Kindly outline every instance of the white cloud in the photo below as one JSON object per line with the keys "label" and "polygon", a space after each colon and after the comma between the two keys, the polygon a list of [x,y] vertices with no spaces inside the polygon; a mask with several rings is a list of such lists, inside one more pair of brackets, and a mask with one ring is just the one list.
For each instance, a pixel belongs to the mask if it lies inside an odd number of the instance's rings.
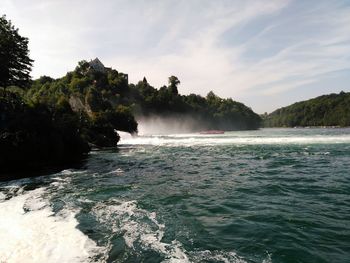
{"label": "white cloud", "polygon": [[[144,75],[149,76],[148,80],[156,86],[160,86],[166,83],[166,78],[172,74],[176,75],[183,81],[184,85],[180,88],[182,92],[188,93],[193,92],[199,92],[204,94],[211,90],[215,91],[227,96],[232,96],[232,88],[236,92],[250,87],[242,85],[237,85],[238,78],[234,77],[235,71],[238,72],[243,65],[239,58],[245,47],[223,47],[220,43],[220,38],[223,33],[230,29],[263,15],[267,15],[277,11],[284,7],[289,2],[285,1],[270,1],[268,5],[254,1],[247,1],[228,6],[214,6],[203,13],[197,14],[191,13],[196,16],[190,25],[185,22],[187,18],[182,16],[180,13],[178,17],[172,17],[174,26],[170,27],[169,33],[165,34],[156,48],[159,50],[160,56],[144,57],[119,57],[107,59],[113,65],[117,64],[131,74],[131,79],[135,81],[141,79]],[[188,26],[193,29],[186,35],[181,34]],[[169,49],[168,45],[174,48],[167,53],[161,54],[163,49]],[[178,9],[182,9],[181,5]]]}
{"label": "white cloud", "polygon": [[[348,42],[339,44],[339,42],[349,41],[350,37],[347,20],[350,15],[350,9],[343,10],[341,16],[334,16],[329,21],[329,6],[309,10],[307,19],[303,21],[293,21],[293,16],[288,18],[293,23],[309,23],[314,28],[325,29],[318,34],[308,38],[306,31],[298,37],[289,36],[293,41],[286,43],[282,50],[277,50],[271,55],[260,59],[246,60],[244,54],[259,48],[259,42],[264,42],[272,34],[280,34],[287,37],[289,32],[283,32],[284,21],[279,21],[280,25],[268,24],[262,31],[246,42],[239,45],[227,46],[222,46],[220,42],[221,35],[230,29],[241,26],[265,15],[274,15],[288,5],[288,1],[275,1],[267,5],[260,2],[250,2],[245,5],[234,5],[229,8],[225,7],[225,11],[222,10],[222,6],[208,10],[205,15],[196,17],[200,20],[200,26],[185,37],[181,37],[182,28],[184,19],[181,15],[174,20],[174,25],[161,43],[156,47],[161,51],[167,45],[174,43],[181,45],[181,49],[160,56],[125,58],[118,57],[114,59],[108,59],[112,64],[119,65],[131,74],[131,79],[136,80],[141,79],[143,75],[148,76],[149,81],[159,86],[166,83],[166,77],[172,74],[177,75],[184,84],[180,89],[184,93],[197,92],[204,94],[212,90],[224,96],[234,96],[254,89],[256,93],[263,95],[274,95],[318,80],[321,75],[330,72],[350,68],[349,54],[350,46]],[[212,18],[209,23],[205,18]],[[270,45],[274,43],[267,41]]]}
{"label": "white cloud", "polygon": [[105,64],[129,74],[131,81],[135,82],[146,76],[149,82],[157,87],[167,83],[167,78],[171,75],[177,75],[181,81],[180,92],[206,94],[210,89],[222,96],[241,98],[252,93],[263,96],[273,96],[284,93],[297,87],[315,82],[327,73],[350,68],[350,6],[344,6],[341,1],[312,1],[302,2],[289,0],[259,1],[255,0],[243,1],[222,0],[214,1],[205,0],[181,1],[128,1],[124,0],[114,1],[52,0],[48,1],[32,0],[30,5],[24,0],[1,0],[0,9],[11,18],[22,34],[30,38],[31,55],[35,60],[33,75],[37,77],[44,74],[58,77],[73,69],[79,60],[100,57]]}

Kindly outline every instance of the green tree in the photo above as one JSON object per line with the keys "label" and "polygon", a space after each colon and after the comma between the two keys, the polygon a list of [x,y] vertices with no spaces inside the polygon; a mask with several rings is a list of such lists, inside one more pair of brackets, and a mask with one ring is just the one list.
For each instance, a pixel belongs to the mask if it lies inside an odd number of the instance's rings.
{"label": "green tree", "polygon": [[307,126],[350,126],[350,93],[341,92],[338,94],[332,94],[320,96],[306,101],[298,102],[283,108],[278,109],[264,117],[264,125],[267,127],[284,127]]}
{"label": "green tree", "polygon": [[171,93],[176,95],[178,94],[178,90],[177,87],[180,83],[180,80],[175,76],[170,76],[168,80],[169,84],[169,86]]}
{"label": "green tree", "polygon": [[28,43],[28,39],[19,35],[18,30],[13,26],[11,22],[6,19],[6,16],[2,16],[0,19],[0,86],[5,88],[11,85],[14,85],[23,88],[27,86],[30,80],[30,73],[33,61],[29,57]]}

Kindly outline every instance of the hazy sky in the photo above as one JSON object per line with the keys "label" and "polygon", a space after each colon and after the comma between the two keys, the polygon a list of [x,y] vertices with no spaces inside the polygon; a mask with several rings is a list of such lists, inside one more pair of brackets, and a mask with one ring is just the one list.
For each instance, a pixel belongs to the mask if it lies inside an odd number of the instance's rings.
{"label": "hazy sky", "polygon": [[350,0],[237,0],[162,0],[158,1],[120,0],[0,0],[0,14],[5,14],[20,30],[20,34],[29,38],[31,55],[35,61],[32,74],[34,78],[44,75],[59,77],[74,69],[78,61],[99,57],[103,63],[129,75],[130,81],[134,83],[146,76],[150,84],[158,88],[167,83],[168,76],[175,75],[181,80],[179,91],[184,94],[195,93],[205,95],[211,90],[222,97],[231,97],[246,104],[259,113],[268,112],[291,103],[331,92],[350,91]]}

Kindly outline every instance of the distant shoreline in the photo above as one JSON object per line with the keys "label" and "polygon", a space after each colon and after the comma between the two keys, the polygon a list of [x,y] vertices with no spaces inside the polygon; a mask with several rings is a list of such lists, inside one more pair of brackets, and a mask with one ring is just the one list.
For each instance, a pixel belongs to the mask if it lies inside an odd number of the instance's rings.
{"label": "distant shoreline", "polygon": [[296,126],[292,127],[282,126],[277,126],[275,127],[260,127],[263,128],[281,128],[298,129],[343,129],[350,128],[350,126]]}

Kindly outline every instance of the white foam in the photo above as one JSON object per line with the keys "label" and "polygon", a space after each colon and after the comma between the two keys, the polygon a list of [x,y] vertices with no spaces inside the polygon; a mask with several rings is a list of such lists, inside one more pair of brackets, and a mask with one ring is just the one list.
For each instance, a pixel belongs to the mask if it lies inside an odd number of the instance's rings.
{"label": "white foam", "polygon": [[311,145],[312,144],[323,144],[346,143],[350,143],[350,135],[332,136],[286,136],[264,137],[260,137],[248,136],[244,137],[232,136],[212,136],[184,135],[179,136],[143,136],[122,140],[120,145],[142,145],[177,146],[189,146],[212,145],[266,145],[305,144]]}
{"label": "white foam", "polygon": [[118,135],[119,135],[121,140],[126,139],[131,139],[133,137],[130,133],[117,130]]}
{"label": "white foam", "polygon": [[78,224],[73,211],[67,211],[55,216],[52,210],[46,201],[41,197],[45,192],[45,188],[38,189],[15,196],[8,200],[0,203],[0,262],[12,263],[19,262],[33,263],[42,262],[89,262],[90,256],[96,254],[98,250],[96,244],[76,228]]}
{"label": "white foam", "polygon": [[86,172],[84,171],[77,170],[71,169],[67,169],[63,170],[57,174],[67,175],[78,174],[80,174]]}
{"label": "white foam", "polygon": [[[186,251],[178,240],[174,240],[169,243],[162,241],[164,235],[166,226],[158,221],[156,213],[139,208],[136,201],[124,201],[115,199],[111,199],[107,201],[98,203],[92,210],[94,214],[100,223],[110,228],[111,232],[123,235],[126,245],[132,249],[136,249],[136,244],[144,249],[149,249],[162,254],[165,258],[161,263],[188,263],[192,262],[197,263],[203,262],[246,263],[248,262],[233,251],[222,251],[218,250],[214,251],[205,250],[191,251]],[[271,255],[267,253],[267,258],[262,260],[262,263],[271,263]]]}
{"label": "white foam", "polygon": [[201,262],[205,261],[208,262],[212,262],[237,263],[247,263],[245,260],[240,257],[234,252],[216,251],[212,251],[207,250],[203,251],[191,252],[191,256],[194,262]]}
{"label": "white foam", "polygon": [[117,168],[117,169],[110,172],[107,174],[113,174],[118,176],[122,176],[124,173],[124,172],[121,168]]}
{"label": "white foam", "polygon": [[122,233],[126,245],[133,250],[136,243],[145,249],[150,249],[164,255],[165,259],[164,262],[171,263],[183,263],[190,262],[186,253],[179,242],[175,240],[170,243],[161,242],[164,235],[165,225],[160,223],[157,221],[155,212],[151,212],[138,208],[136,201],[126,201],[126,202],[115,200],[111,200],[107,203],[101,203],[95,206],[93,210],[98,220],[105,225],[108,225],[114,233]]}
{"label": "white foam", "polygon": [[272,261],[271,254],[267,251],[266,250],[267,255],[266,259],[263,260],[262,263],[272,263]]}
{"label": "white foam", "polygon": [[2,201],[6,199],[6,195],[4,193],[0,192],[0,201]]}

